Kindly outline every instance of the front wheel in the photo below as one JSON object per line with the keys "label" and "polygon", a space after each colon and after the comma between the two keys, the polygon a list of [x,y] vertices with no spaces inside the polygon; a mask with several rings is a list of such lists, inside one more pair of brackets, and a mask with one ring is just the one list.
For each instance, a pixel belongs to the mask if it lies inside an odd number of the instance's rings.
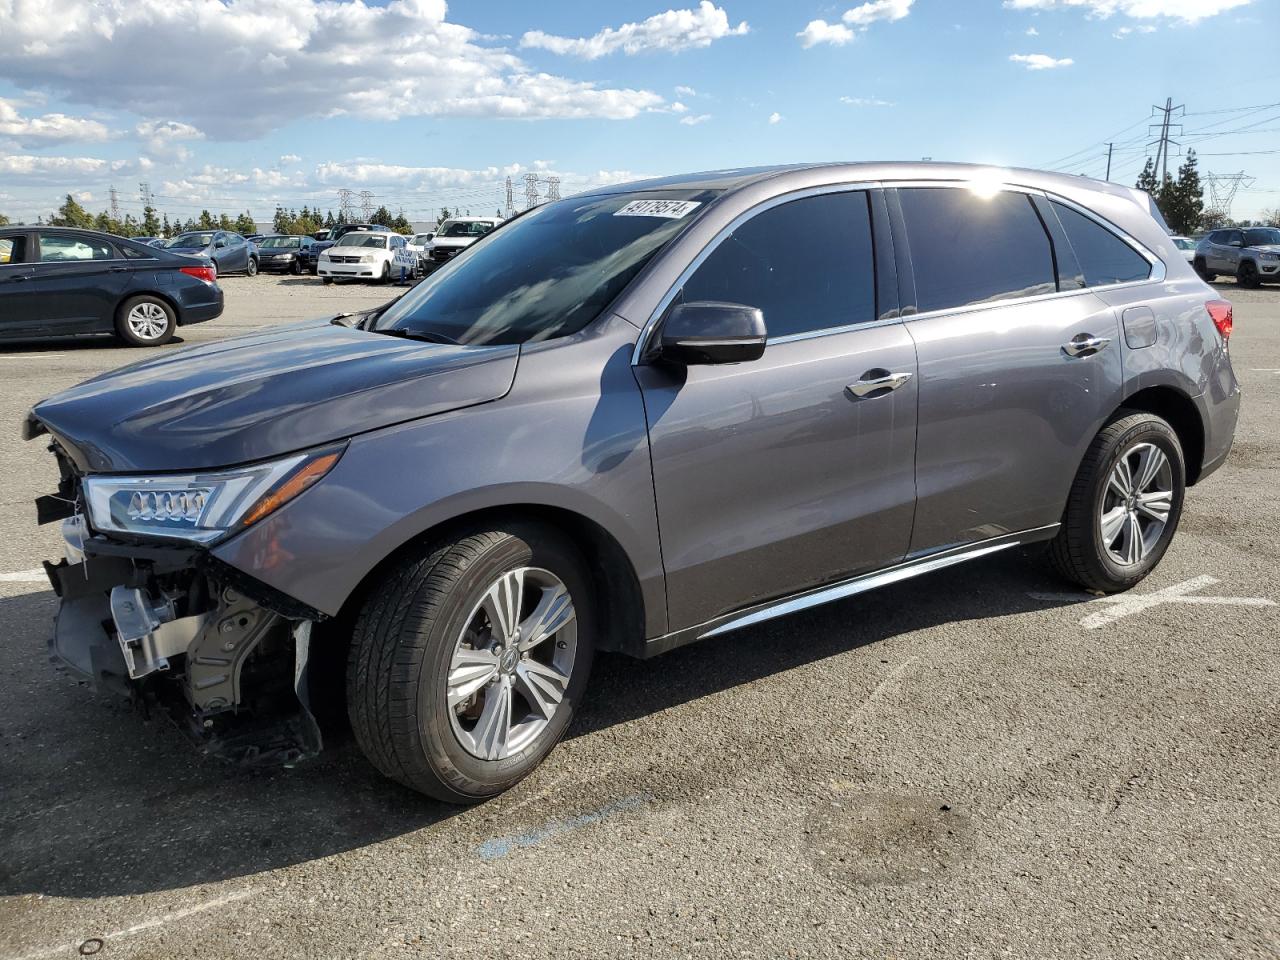
{"label": "front wheel", "polygon": [[1255,289],[1259,287],[1261,283],[1259,274],[1256,265],[1250,261],[1244,261],[1239,265],[1237,275],[1237,281],[1240,286],[1250,289]]}
{"label": "front wheel", "polygon": [[123,303],[117,312],[115,327],[119,338],[129,346],[138,347],[159,346],[171,340],[176,328],[176,316],[172,307],[164,301],[154,296],[144,295],[131,298]]}
{"label": "front wheel", "polygon": [[325,285],[332,285],[334,282],[334,278],[327,276],[322,278],[322,283]]}
{"label": "front wheel", "polygon": [[1149,413],[1133,412],[1110,423],[1094,439],[1075,478],[1059,533],[1050,545],[1049,559],[1060,574],[1086,588],[1106,592],[1124,591],[1134,586],[1154,570],[1170,544],[1179,522],[1185,490],[1185,464],[1178,437],[1166,421]]}
{"label": "front wheel", "polygon": [[300,275],[303,271],[303,265],[299,260],[295,259],[291,262],[289,269],[290,274],[294,276]]}
{"label": "front wheel", "polygon": [[391,277],[391,264],[384,262],[378,282],[382,284],[389,284]]}
{"label": "front wheel", "polygon": [[577,549],[554,530],[534,524],[512,524],[443,542],[399,563],[367,599],[355,625],[347,668],[348,708],[355,736],[366,756],[383,774],[428,795],[453,803],[475,802],[507,790],[534,769],[564,735],[586,685],[594,654],[595,609],[585,564]]}

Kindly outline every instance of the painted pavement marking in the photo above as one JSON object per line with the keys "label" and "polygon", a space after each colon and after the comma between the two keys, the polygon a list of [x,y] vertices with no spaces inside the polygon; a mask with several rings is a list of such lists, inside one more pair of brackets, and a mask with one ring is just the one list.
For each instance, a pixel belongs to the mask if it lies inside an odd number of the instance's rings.
{"label": "painted pavement marking", "polygon": [[[1142,613],[1163,604],[1210,605],[1259,607],[1277,606],[1275,602],[1266,598],[1213,596],[1193,596],[1195,592],[1221,582],[1214,577],[1202,575],[1148,594],[1127,593],[1098,597],[1091,597],[1079,605],[1091,608],[1100,607],[1081,619],[1078,624],[1086,629],[1098,629],[1130,615]],[[1077,593],[1054,593],[1032,592],[1027,595],[1031,598],[1050,602],[1077,601],[1088,595]]]}

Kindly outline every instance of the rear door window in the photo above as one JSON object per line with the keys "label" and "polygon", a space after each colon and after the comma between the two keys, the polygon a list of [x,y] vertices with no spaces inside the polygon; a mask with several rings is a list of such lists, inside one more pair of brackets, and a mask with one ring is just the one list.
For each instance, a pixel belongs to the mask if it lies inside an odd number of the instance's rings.
{"label": "rear door window", "polygon": [[40,238],[40,262],[79,262],[97,260],[111,260],[117,258],[114,248],[108,243],[94,238],[51,234],[43,234]]}
{"label": "rear door window", "polygon": [[905,223],[916,288],[916,309],[920,313],[1057,292],[1057,286],[1051,241],[1028,195],[1003,190],[990,197],[964,188],[902,188],[897,191]]}
{"label": "rear door window", "polygon": [[1052,200],[1051,205],[1063,227],[1084,274],[1086,286],[1093,287],[1143,280],[1150,276],[1152,264],[1125,241],[1101,224],[1068,206]]}
{"label": "rear door window", "polygon": [[683,285],[683,302],[716,301],[736,303],[761,308],[770,338],[851,325],[876,319],[875,267],[868,194],[864,191],[820,195],[791,201],[766,210],[746,221],[720,243]]}

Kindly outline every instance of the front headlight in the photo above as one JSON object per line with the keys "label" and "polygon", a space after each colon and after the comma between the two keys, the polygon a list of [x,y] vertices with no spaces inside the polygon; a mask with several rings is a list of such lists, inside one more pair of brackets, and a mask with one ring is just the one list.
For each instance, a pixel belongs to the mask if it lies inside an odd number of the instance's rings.
{"label": "front headlight", "polygon": [[329,448],[269,462],[223,471],[184,475],[133,476],[92,476],[85,479],[84,490],[90,522],[96,531],[170,538],[209,543],[251,525],[292,500],[326,475],[339,460],[344,448]]}
{"label": "front headlight", "polygon": [[360,256],[360,263],[370,263],[374,262],[375,258],[372,254],[364,254]]}

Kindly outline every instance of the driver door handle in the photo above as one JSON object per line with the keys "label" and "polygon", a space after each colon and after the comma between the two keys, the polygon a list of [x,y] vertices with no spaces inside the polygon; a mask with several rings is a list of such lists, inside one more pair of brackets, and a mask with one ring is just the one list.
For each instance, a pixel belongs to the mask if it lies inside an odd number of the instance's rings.
{"label": "driver door handle", "polygon": [[1086,357],[1096,354],[1110,344],[1112,338],[1098,337],[1085,333],[1080,333],[1062,346],[1063,351],[1073,357]]}
{"label": "driver door handle", "polygon": [[899,388],[911,379],[913,373],[907,372],[892,372],[885,370],[872,370],[863,375],[862,379],[846,386],[846,391],[855,398],[864,398],[884,395]]}

